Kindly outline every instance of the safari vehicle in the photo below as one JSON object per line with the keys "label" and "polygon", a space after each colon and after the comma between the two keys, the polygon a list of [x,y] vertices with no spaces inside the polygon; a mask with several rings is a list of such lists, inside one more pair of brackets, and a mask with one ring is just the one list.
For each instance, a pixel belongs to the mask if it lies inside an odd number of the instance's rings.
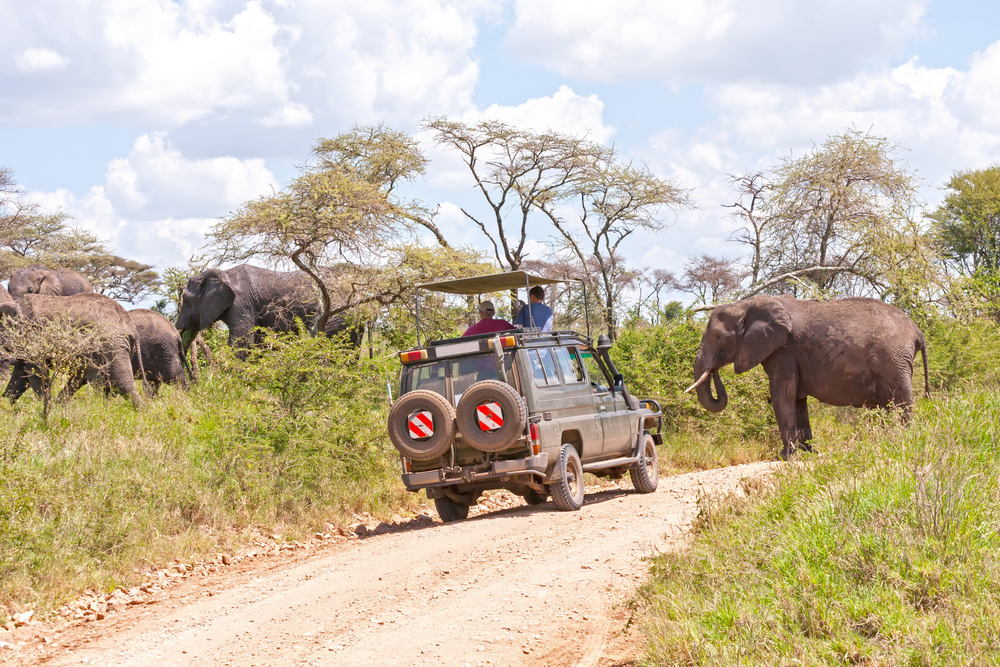
{"label": "safari vehicle", "polygon": [[[655,492],[658,480],[657,445],[662,442],[662,413],[656,401],[633,399],[608,353],[611,346],[608,336],[598,336],[596,347],[589,336],[571,331],[543,332],[536,328],[516,329],[500,333],[433,341],[421,346],[418,313],[418,348],[399,353],[402,366],[398,397],[391,409],[388,421],[389,437],[401,455],[403,483],[410,492],[424,489],[445,522],[465,518],[484,490],[504,488],[523,497],[530,504],[540,504],[550,496],[559,510],[578,510],[584,502],[584,473],[620,478],[627,470],[638,493]],[[465,296],[563,282],[517,272],[421,285],[417,288]]]}

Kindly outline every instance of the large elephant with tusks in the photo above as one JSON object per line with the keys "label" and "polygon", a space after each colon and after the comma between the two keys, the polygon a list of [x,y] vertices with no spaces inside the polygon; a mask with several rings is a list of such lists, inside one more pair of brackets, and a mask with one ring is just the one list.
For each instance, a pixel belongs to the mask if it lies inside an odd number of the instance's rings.
{"label": "large elephant with tusks", "polygon": [[[211,327],[217,320],[225,323],[229,330],[228,342],[232,347],[245,348],[259,342],[259,335],[253,330],[258,327],[278,331],[293,331],[296,326],[295,321],[300,318],[307,326],[318,311],[318,301],[312,280],[303,271],[281,272],[248,265],[241,265],[227,270],[209,269],[190,278],[182,294],[182,300],[175,327],[181,331],[183,347],[186,351],[199,331]],[[345,317],[331,317],[326,328],[326,334],[331,335],[349,328]],[[356,346],[361,343],[361,328],[350,328],[350,338]]]}
{"label": "large elephant with tusks", "polygon": [[[783,443],[782,458],[787,458],[799,447],[810,449],[811,432],[807,404],[809,395],[829,405],[903,410],[903,420],[909,420],[914,400],[912,381],[914,358],[919,351],[923,358],[925,394],[929,394],[926,345],[921,330],[905,313],[893,306],[871,298],[848,298],[825,302],[799,300],[789,296],[757,296],[713,309],[694,361],[695,385],[699,401],[706,410],[719,413],[727,406],[727,395],[718,370],[732,362],[736,373],[744,373],[761,363],[769,379],[770,396]],[[717,396],[712,395],[710,384],[714,384]]]}

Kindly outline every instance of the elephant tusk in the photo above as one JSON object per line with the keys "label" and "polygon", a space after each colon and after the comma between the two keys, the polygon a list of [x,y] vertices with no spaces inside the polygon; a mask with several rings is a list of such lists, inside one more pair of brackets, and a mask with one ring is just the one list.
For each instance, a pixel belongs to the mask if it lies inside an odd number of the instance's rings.
{"label": "elephant tusk", "polygon": [[713,369],[709,368],[704,372],[698,380],[684,391],[684,393],[689,393],[703,383],[709,378],[711,373]]}

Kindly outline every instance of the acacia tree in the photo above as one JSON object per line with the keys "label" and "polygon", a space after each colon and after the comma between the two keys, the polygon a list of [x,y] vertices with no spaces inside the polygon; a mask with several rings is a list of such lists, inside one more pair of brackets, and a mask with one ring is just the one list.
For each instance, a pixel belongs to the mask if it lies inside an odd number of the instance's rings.
{"label": "acacia tree", "polygon": [[319,308],[309,328],[312,335],[325,330],[329,318],[364,303],[377,302],[385,305],[399,298],[407,286],[399,270],[401,233],[423,214],[420,207],[395,196],[395,185],[420,173],[425,162],[413,142],[408,142],[403,135],[378,125],[370,128],[357,127],[332,139],[321,139],[312,150],[315,162],[302,168],[299,175],[284,190],[244,203],[237,211],[218,222],[209,235],[217,261],[245,261],[257,258],[275,266],[290,262],[310,277],[317,290]]}
{"label": "acacia tree", "polygon": [[996,318],[1000,310],[1000,163],[985,168],[955,171],[946,184],[947,193],[941,205],[928,216],[935,222],[932,232],[937,247],[941,253],[947,268],[958,273],[961,291],[973,294],[978,301],[987,303],[990,315]]}
{"label": "acacia tree", "polygon": [[675,289],[691,294],[703,305],[717,304],[736,298],[746,274],[737,260],[733,259],[713,257],[705,254],[695,257],[689,257],[685,264],[683,275],[674,285]]}
{"label": "acacia tree", "polygon": [[764,268],[765,242],[775,220],[767,212],[768,196],[772,187],[766,172],[759,170],[738,175],[728,174],[728,181],[736,189],[738,196],[736,203],[724,206],[734,209],[732,215],[743,222],[743,227],[731,236],[730,240],[748,246],[750,250],[750,258],[747,266],[751,288],[756,287],[761,279]]}
{"label": "acacia tree", "polygon": [[659,232],[666,226],[662,214],[668,209],[691,205],[687,193],[669,180],[656,176],[647,167],[621,162],[615,150],[588,143],[582,145],[581,156],[585,161],[562,190],[553,190],[538,198],[535,205],[547,216],[559,233],[561,243],[574,254],[582,266],[592,271],[597,277],[604,322],[610,338],[615,340],[622,307],[622,299],[626,289],[633,287],[641,273],[626,266],[620,248],[623,241],[637,231]]}
{"label": "acacia tree", "polygon": [[488,217],[475,215],[464,208],[462,213],[480,229],[490,242],[497,264],[502,270],[519,270],[525,258],[524,248],[528,237],[528,221],[541,202],[561,197],[564,190],[586,166],[587,157],[593,146],[590,142],[551,131],[539,134],[531,131],[518,129],[497,121],[484,121],[471,125],[441,117],[425,120],[424,128],[434,132],[437,144],[458,152],[471,173],[477,190],[481,193],[489,208]]}

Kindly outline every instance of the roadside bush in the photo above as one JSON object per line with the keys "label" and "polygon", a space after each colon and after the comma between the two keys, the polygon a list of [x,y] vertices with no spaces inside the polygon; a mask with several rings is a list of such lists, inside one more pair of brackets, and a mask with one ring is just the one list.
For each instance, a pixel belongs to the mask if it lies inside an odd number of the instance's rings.
{"label": "roadside bush", "polygon": [[[975,320],[964,322],[950,318],[934,317],[922,319],[919,324],[924,334],[928,349],[928,367],[932,390],[951,391],[984,384],[997,385],[1000,381],[1000,357],[997,353],[1000,348],[1000,327],[990,320]],[[921,392],[923,388],[923,379],[918,361],[914,380]]]}
{"label": "roadside bush", "polygon": [[732,664],[996,664],[1000,654],[1000,567],[995,556],[1000,548],[996,519],[1000,509],[998,454],[993,435],[1000,412],[1000,401],[992,393],[976,392],[939,402],[921,402],[912,427],[904,428],[877,412],[862,413],[843,447],[806,465],[791,466],[777,476],[777,487],[758,490],[756,498],[701,499],[698,533],[689,551],[657,557],[643,596],[648,606],[648,656],[653,664],[727,665]]}
{"label": "roadside bush", "polygon": [[187,393],[167,385],[138,412],[124,398],[105,399],[99,390],[84,388],[70,403],[54,405],[47,424],[41,418],[41,402],[27,394],[16,406],[0,403],[0,611],[31,604],[44,611],[88,587],[105,590],[141,580],[147,568],[183,556],[230,549],[257,534],[284,533],[291,538],[351,522],[353,513],[366,512],[388,519],[417,501],[400,486],[397,456],[385,435],[387,379],[395,377],[395,359],[361,359],[357,351],[321,337],[287,335],[268,337],[265,350],[255,351],[248,362],[239,361],[225,345],[215,349],[216,371],[203,370],[201,381]]}

